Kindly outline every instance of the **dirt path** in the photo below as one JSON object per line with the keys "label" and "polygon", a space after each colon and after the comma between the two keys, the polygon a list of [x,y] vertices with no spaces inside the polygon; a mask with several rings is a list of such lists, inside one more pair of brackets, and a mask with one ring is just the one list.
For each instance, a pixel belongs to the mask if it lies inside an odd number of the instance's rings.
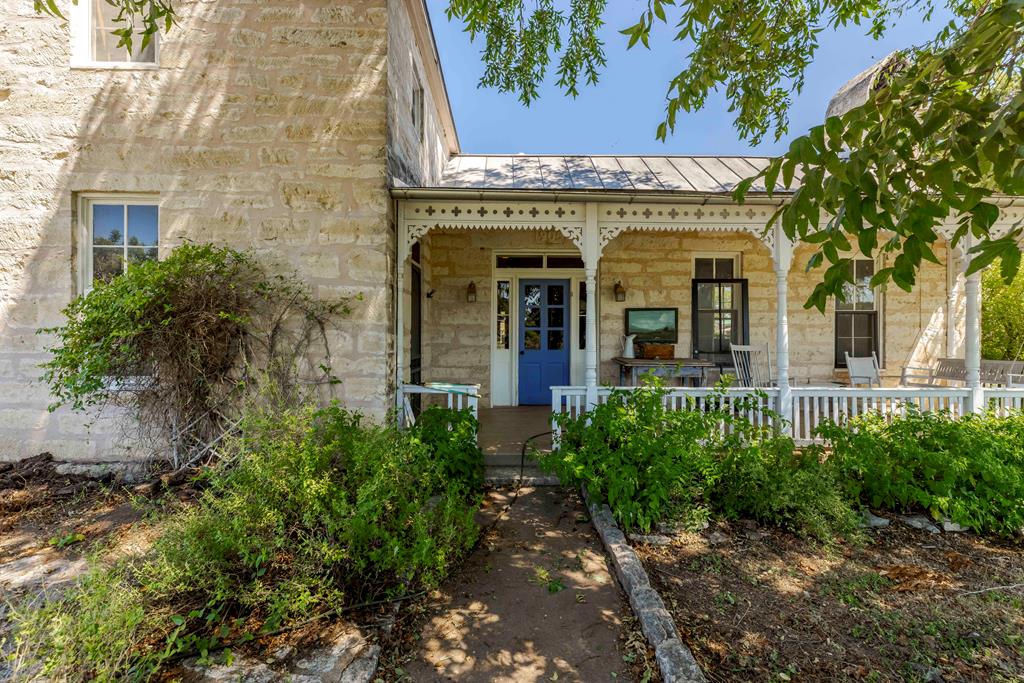
{"label": "dirt path", "polygon": [[[414,681],[632,681],[624,655],[622,618],[629,610],[616,582],[610,573],[598,539],[579,500],[572,492],[553,487],[523,488],[519,496],[462,569],[444,586],[440,602],[431,612],[421,634],[420,651],[402,667],[409,680]],[[490,523],[514,494],[509,491],[489,492],[484,508],[484,524]]]}

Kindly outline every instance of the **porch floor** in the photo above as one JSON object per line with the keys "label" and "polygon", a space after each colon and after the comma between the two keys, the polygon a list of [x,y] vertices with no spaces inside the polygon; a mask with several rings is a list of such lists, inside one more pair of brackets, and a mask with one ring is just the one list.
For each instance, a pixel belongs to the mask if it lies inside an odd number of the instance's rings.
{"label": "porch floor", "polygon": [[521,465],[524,478],[535,484],[555,484],[558,480],[541,472],[529,457],[529,447],[525,462],[521,462],[524,444],[530,439],[530,445],[542,451],[551,451],[550,422],[551,414],[549,406],[480,407],[478,442],[484,453],[486,476],[490,482],[511,482],[519,477]]}

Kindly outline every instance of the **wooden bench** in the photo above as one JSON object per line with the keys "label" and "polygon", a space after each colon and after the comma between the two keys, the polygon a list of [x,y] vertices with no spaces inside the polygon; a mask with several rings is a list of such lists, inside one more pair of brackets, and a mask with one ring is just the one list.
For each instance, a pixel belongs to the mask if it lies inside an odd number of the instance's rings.
{"label": "wooden bench", "polygon": [[[961,386],[966,384],[966,369],[964,359],[952,358],[942,358],[937,360],[934,366],[906,366],[902,369],[900,386],[911,387]],[[981,360],[981,385],[990,386],[1004,386],[1017,385],[1024,370],[1024,361],[1011,361]]]}

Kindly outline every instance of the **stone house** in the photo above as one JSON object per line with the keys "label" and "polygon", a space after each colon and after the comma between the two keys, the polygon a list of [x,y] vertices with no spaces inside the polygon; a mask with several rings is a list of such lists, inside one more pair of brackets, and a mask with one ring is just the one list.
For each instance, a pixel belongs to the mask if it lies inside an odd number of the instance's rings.
{"label": "stone house", "polygon": [[965,310],[971,308],[960,260],[942,243],[937,248],[941,265],[926,264],[915,292],[873,291],[865,282],[884,262],[862,258],[853,265],[859,283],[848,302],[821,314],[801,307],[819,275],[802,271],[809,247],[791,244],[765,224],[784,195],[768,198],[762,188],[742,207],[729,197],[733,185],[765,162],[759,158],[721,157],[484,156],[462,155],[424,0],[175,2],[180,24],[144,52],[129,56],[110,43],[110,12],[104,0],[57,0],[68,22],[37,15],[28,0],[0,0],[0,460],[51,450],[60,459],[84,462],[116,460],[124,456],[110,426],[64,410],[47,412],[47,389],[36,381],[48,341],[35,330],[61,323],[60,310],[98,276],[114,274],[137,259],[156,258],[185,241],[211,241],[249,249],[296,271],[320,297],[361,293],[364,299],[331,339],[340,398],[348,405],[382,417],[424,382],[467,384],[485,408],[553,404],[552,386],[594,387],[619,381],[620,338],[630,323],[648,340],[673,343],[675,356],[725,365],[730,344],[770,345],[780,379],[794,384],[842,380],[846,353],[878,356],[885,383],[897,383],[902,367],[965,354]]}

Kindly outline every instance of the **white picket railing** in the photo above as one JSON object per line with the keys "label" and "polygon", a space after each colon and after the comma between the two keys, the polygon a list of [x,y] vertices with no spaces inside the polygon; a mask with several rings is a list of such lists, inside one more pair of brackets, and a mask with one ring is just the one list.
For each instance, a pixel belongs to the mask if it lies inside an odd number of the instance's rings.
{"label": "white picket railing", "polygon": [[[922,412],[942,412],[958,418],[971,412],[972,390],[965,388],[937,387],[913,388],[797,387],[790,390],[791,408],[785,417],[791,426],[794,439],[803,444],[815,441],[814,431],[823,421],[839,421],[870,412],[880,414],[888,418],[905,415],[911,406]],[[672,410],[706,410],[720,407],[722,403],[739,406],[746,406],[745,415],[756,424],[767,425],[772,415],[781,411],[779,391],[774,388],[757,389],[739,388],[718,389],[678,387],[666,389],[665,404]],[[575,418],[587,411],[587,391],[583,386],[561,386],[552,388],[552,413],[568,414]],[[1024,410],[1024,388],[987,388],[983,390],[985,408],[1001,415]],[[597,403],[604,403],[613,390],[630,391],[636,387],[599,387],[597,391]],[[735,399],[752,395],[760,396],[759,405],[751,409],[749,402],[739,403]],[[554,425],[556,441],[559,435]]]}
{"label": "white picket railing", "polygon": [[442,396],[447,409],[462,410],[468,408],[472,411],[474,418],[479,419],[479,407],[480,385],[476,384],[428,383],[423,385],[405,384],[399,385],[400,424],[404,427],[414,426],[416,418],[410,398],[412,395],[435,396]]}
{"label": "white picket railing", "polygon": [[985,389],[984,392],[986,408],[1001,416],[1005,416],[1011,412],[1024,410],[1024,387],[1016,388],[999,388]]}
{"label": "white picket railing", "polygon": [[869,412],[878,413],[888,417],[906,414],[909,407],[913,406],[922,412],[946,412],[957,417],[964,415],[969,405],[971,390],[958,388],[877,388],[863,389],[843,387],[808,387],[791,389],[792,403],[791,420],[794,438],[799,444],[814,441],[814,430],[824,421],[839,421]]}
{"label": "white picket railing", "polygon": [[[663,401],[670,410],[696,410],[701,411],[726,407],[734,414],[739,415],[741,410],[749,420],[758,425],[768,425],[771,413],[777,410],[778,390],[773,388],[764,389],[732,388],[725,389],[677,387],[667,389]],[[587,403],[586,388],[579,386],[552,386],[552,414],[568,414],[574,419],[587,411]],[[597,389],[597,404],[604,404],[613,391],[634,391],[637,387],[612,387],[602,386]],[[553,419],[553,429],[555,441],[560,437],[558,426]],[[752,406],[749,400],[739,402],[739,398],[757,397],[756,405]]]}

